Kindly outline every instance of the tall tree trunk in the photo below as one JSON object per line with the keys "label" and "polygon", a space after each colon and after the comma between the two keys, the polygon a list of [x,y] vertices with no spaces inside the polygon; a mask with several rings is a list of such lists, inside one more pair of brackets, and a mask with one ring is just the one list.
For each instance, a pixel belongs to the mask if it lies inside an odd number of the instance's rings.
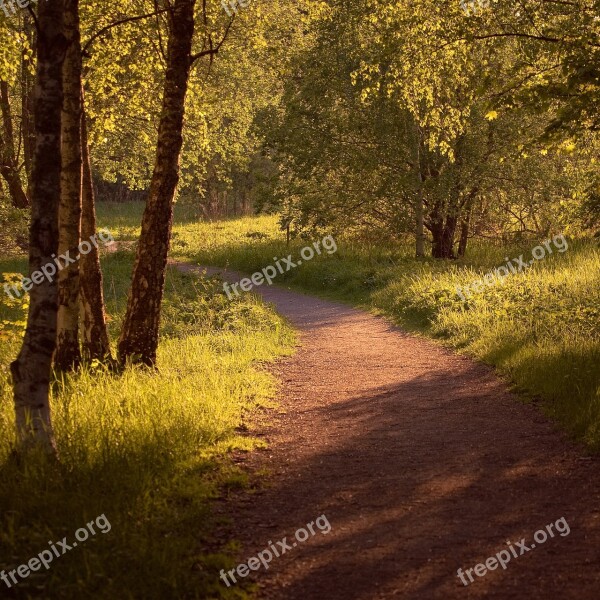
{"label": "tall tree trunk", "polygon": [[27,208],[29,205],[29,201],[23,189],[20,177],[18,164],[19,158],[16,153],[14,142],[14,132],[10,104],[8,83],[4,80],[0,80],[0,106],[2,117],[2,129],[0,135],[0,171],[7,184],[12,203],[17,208]]}
{"label": "tall tree trunk", "polygon": [[464,201],[462,201],[464,189],[464,185],[461,179],[461,171],[464,160],[464,135],[460,135],[456,140],[455,153],[455,160],[452,171],[453,175],[453,184],[451,187],[447,202],[441,202],[436,221],[436,229],[434,233],[434,243],[432,251],[433,256],[437,258],[456,258],[454,251],[455,236],[457,227],[461,217],[461,213],[464,206]]}
{"label": "tall tree trunk", "polygon": [[[89,361],[96,359],[102,361],[111,359],[109,339],[106,325],[103,290],[103,281],[97,245],[93,244],[90,252],[81,256],[80,263],[80,302],[82,326],[82,352],[84,360]],[[82,123],[81,128],[82,138],[81,142],[83,166],[82,210],[81,235],[84,240],[91,239],[96,233],[95,199],[90,160],[85,109],[82,90]]]}
{"label": "tall tree trunk", "polygon": [[434,225],[432,232],[433,238],[432,256],[435,258],[452,259],[457,257],[454,251],[455,237],[456,231],[464,204],[461,200],[463,196],[464,187],[461,182],[460,177],[460,167],[462,163],[461,142],[459,139],[456,149],[456,159],[454,167],[454,185],[452,185],[447,201],[440,200],[436,203]]}
{"label": "tall tree trunk", "polygon": [[[25,49],[22,54],[21,65],[21,132],[23,143],[23,155],[27,179],[27,195],[30,196],[31,181],[34,149],[35,147],[35,137],[33,111],[34,77],[32,73],[33,57]],[[33,21],[33,16],[26,11],[23,11],[23,33],[30,47],[35,53],[36,47],[36,33]]]}
{"label": "tall tree trunk", "polygon": [[470,230],[470,224],[472,216],[475,199],[479,190],[477,186],[470,191],[464,210],[464,215],[461,224],[461,230],[457,254],[460,257],[464,257],[466,252]]}
{"label": "tall tree trunk", "polygon": [[156,160],[149,193],[144,213],[126,314],[118,347],[121,363],[130,358],[150,366],[155,364],[158,341],[158,332],[167,258],[172,225],[173,199],[179,177],[179,158],[181,149],[185,99],[191,63],[191,51],[194,28],[194,0],[175,0],[169,13],[169,34],[166,72],[163,95],[163,104],[159,127]]}
{"label": "tall tree trunk", "polygon": [[425,256],[425,244],[424,221],[424,202],[422,193],[419,191],[416,201],[415,212],[415,217],[416,221],[415,226],[415,254],[417,258],[421,258]]}
{"label": "tall tree trunk", "polygon": [[421,258],[425,256],[425,250],[424,246],[425,242],[424,221],[424,198],[423,185],[426,179],[422,163],[422,155],[421,150],[422,138],[420,126],[415,121],[415,167],[417,183],[417,197],[415,205],[415,254],[417,258]]}
{"label": "tall tree trunk", "polygon": [[455,258],[454,249],[454,238],[458,221],[458,217],[454,215],[447,215],[444,219],[443,215],[435,220],[430,228],[432,235],[432,257],[446,259]]}
{"label": "tall tree trunk", "polygon": [[454,251],[455,234],[458,222],[458,216],[455,210],[453,212],[447,215],[443,230],[442,232],[441,245],[442,258],[456,258]]}
{"label": "tall tree trunk", "polygon": [[432,248],[432,257],[445,259],[456,258],[454,251],[454,241],[456,230],[460,215],[460,203],[457,193],[452,194],[450,199],[447,203],[440,200],[436,203],[432,217],[432,225],[431,229],[433,241]]}
{"label": "tall tree trunk", "polygon": [[[59,256],[67,253],[72,258],[79,257],[78,247],[80,243],[81,231],[81,185],[82,179],[81,134],[81,71],[82,65],[79,26],[79,0],[65,0],[64,24],[68,47],[63,67],[62,151],[61,194],[59,213]],[[59,291],[59,302],[57,322],[57,344],[54,360],[56,369],[67,372],[77,367],[81,360],[78,331],[79,325],[79,259],[60,270],[58,275]],[[91,244],[88,239],[85,248]]]}
{"label": "tall tree trunk", "polygon": [[469,231],[470,227],[470,220],[471,216],[470,213],[467,213],[464,218],[461,224],[461,230],[458,248],[457,255],[461,258],[465,256],[468,242]]}
{"label": "tall tree trunk", "polygon": [[429,228],[432,235],[432,258],[445,258],[443,248],[443,239],[445,218],[445,209],[444,202],[438,198],[435,202],[430,213],[430,223]]}
{"label": "tall tree trunk", "polygon": [[432,238],[432,258],[448,258],[444,255],[443,246],[444,246],[443,239],[443,223],[436,222],[432,224],[431,230]]}
{"label": "tall tree trunk", "polygon": [[[62,69],[66,48],[66,41],[63,31],[63,2],[40,2],[38,9],[38,39],[35,102],[35,122],[36,140],[32,178],[32,212],[30,228],[29,268],[30,275],[52,262],[58,247],[58,211],[60,196],[61,148]],[[30,292],[30,304],[25,334],[19,355],[11,365],[14,390],[17,434],[21,449],[37,446],[49,452],[55,451],[49,403],[49,384],[52,357],[56,340],[56,322],[58,295],[58,285],[54,278],[49,277],[33,285]]]}

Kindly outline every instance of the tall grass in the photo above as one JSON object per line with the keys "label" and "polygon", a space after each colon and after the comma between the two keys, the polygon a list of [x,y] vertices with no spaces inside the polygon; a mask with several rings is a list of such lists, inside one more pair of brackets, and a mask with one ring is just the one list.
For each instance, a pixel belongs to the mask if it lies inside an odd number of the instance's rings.
{"label": "tall grass", "polygon": [[[289,351],[294,340],[290,328],[268,308],[251,296],[229,302],[214,280],[200,281],[172,270],[168,275],[158,358],[158,372],[133,367],[118,375],[101,366],[85,369],[74,376],[54,382],[52,396],[53,418],[60,460],[48,463],[43,457],[21,464],[12,457],[14,422],[8,365],[18,349],[18,339],[11,335],[0,342],[0,568],[9,571],[48,548],[48,541],[73,540],[74,531],[103,513],[110,522],[111,532],[97,535],[53,562],[49,570],[37,571],[10,589],[0,582],[4,598],[191,598],[244,597],[243,589],[228,590],[219,584],[219,569],[231,564],[227,553],[208,552],[206,540],[211,528],[210,499],[231,487],[245,486],[245,477],[225,455],[231,449],[248,451],[260,442],[239,432],[250,424],[258,407],[271,403],[276,383],[259,365]],[[132,263],[132,254],[120,251],[103,259],[108,307],[113,335],[119,330]],[[3,319],[19,320],[18,307],[2,306]],[[18,269],[19,264],[2,265],[2,271]]]}
{"label": "tall grass", "polygon": [[[282,320],[250,294],[228,301],[215,280],[199,281],[171,270],[167,279],[158,359],[159,373],[134,368],[117,375],[98,365],[53,383],[52,404],[60,461],[47,463],[42,457],[23,466],[13,458],[14,422],[8,365],[17,352],[24,314],[23,305],[0,297],[0,570],[12,570],[48,547],[48,541],[72,540],[74,532],[103,513],[111,523],[111,532],[96,535],[53,563],[49,571],[36,572],[4,592],[7,598],[243,598],[245,590],[219,585],[218,569],[233,566],[225,549],[206,550],[211,526],[210,499],[230,488],[245,485],[245,476],[227,458],[228,449],[251,450],[259,442],[241,433],[259,406],[269,404],[276,383],[257,365],[291,350],[294,336]],[[405,328],[431,336],[495,365],[523,390],[542,399],[544,409],[578,439],[600,450],[600,254],[592,243],[574,243],[564,255],[556,254],[470,299],[461,300],[455,291],[511,257],[530,253],[532,243],[510,248],[475,242],[466,260],[450,262],[413,259],[411,246],[365,243],[338,237],[338,252],[319,256],[278,277],[275,283],[297,287],[387,314]],[[288,247],[273,215],[198,224],[192,209],[177,208],[171,256],[201,264],[226,265],[252,273],[312,243],[316,239],[294,240]],[[128,251],[102,257],[111,338],[116,339],[125,306],[133,255]],[[118,239],[134,242],[139,232],[141,203],[118,205],[99,204],[99,221]],[[25,272],[24,259],[0,262],[2,272]]]}
{"label": "tall grass", "polygon": [[[544,240],[532,240],[508,246],[479,241],[472,243],[467,258],[457,261],[416,260],[411,245],[369,244],[339,237],[337,253],[316,258],[278,277],[276,283],[297,287],[375,310],[389,316],[406,329],[428,335],[497,367],[500,372],[508,376],[526,396],[540,398],[545,411],[577,439],[582,440],[591,450],[600,451],[600,251],[593,241],[571,241],[567,253],[554,252],[525,271],[505,278],[504,284],[485,288],[481,294],[462,300],[455,287],[468,285],[491,270],[506,263],[506,257],[531,256],[531,249]],[[182,223],[175,227],[180,245],[172,250],[177,256],[190,258],[202,264],[228,265],[251,273],[273,263],[273,256],[298,256],[300,249],[315,240],[294,240],[288,248],[274,216],[263,216],[211,223]]]}

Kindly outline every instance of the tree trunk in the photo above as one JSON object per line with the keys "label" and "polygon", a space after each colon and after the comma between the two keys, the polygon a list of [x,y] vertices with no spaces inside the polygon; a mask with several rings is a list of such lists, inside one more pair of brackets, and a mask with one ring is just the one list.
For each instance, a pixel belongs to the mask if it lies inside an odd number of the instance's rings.
{"label": "tree trunk", "polygon": [[451,214],[447,215],[442,234],[441,243],[442,258],[456,258],[454,251],[454,241],[458,220],[457,215],[454,210]]}
{"label": "tree trunk", "polygon": [[457,255],[460,257],[464,257],[466,252],[470,230],[470,224],[473,210],[474,202],[478,192],[478,188],[474,188],[470,193],[464,210],[464,216],[461,225],[461,231]]}
{"label": "tree trunk", "polygon": [[[82,326],[82,352],[84,360],[89,361],[96,359],[102,361],[111,360],[110,344],[106,325],[103,290],[103,281],[97,245],[93,244],[90,252],[81,256],[80,263],[80,302]],[[84,240],[91,239],[96,233],[95,199],[89,151],[86,120],[82,88],[82,122],[81,126],[82,138],[83,181],[81,235]]]}
{"label": "tree trunk", "polygon": [[29,201],[23,189],[20,177],[18,164],[19,158],[16,154],[14,143],[14,134],[10,104],[8,83],[0,79],[0,107],[2,115],[2,130],[0,134],[0,171],[7,184],[12,203],[17,208],[27,208],[29,205]]}
{"label": "tree trunk", "polygon": [[[67,44],[63,32],[63,2],[40,2],[38,9],[38,39],[35,102],[35,123],[36,141],[32,177],[32,211],[30,229],[29,274],[36,272],[42,267],[51,264],[58,247],[58,211],[60,196],[61,147],[62,68]],[[56,451],[51,422],[49,399],[49,384],[52,357],[56,340],[56,322],[58,295],[58,285],[54,278],[49,277],[31,287],[27,324],[22,346],[18,356],[11,366],[14,390],[17,434],[21,450],[35,446],[50,452]]]}
{"label": "tree trunk", "polygon": [[431,227],[432,241],[432,258],[448,258],[444,255],[443,230],[443,223],[436,223]]}
{"label": "tree trunk", "polygon": [[[79,11],[78,0],[65,0],[64,24],[68,47],[63,67],[62,151],[61,194],[59,213],[59,256],[67,253],[72,258],[79,257],[78,247],[80,243],[81,227],[81,176],[82,168],[81,145],[81,73],[82,65],[79,26]],[[54,360],[56,369],[67,372],[77,367],[81,360],[78,331],[79,325],[79,259],[60,270],[58,275],[59,293],[59,303],[57,321],[57,345]],[[90,243],[89,238],[86,245],[81,248],[86,248]]]}
{"label": "tree trunk", "polygon": [[455,258],[454,249],[454,237],[458,220],[456,216],[447,215],[445,220],[442,218],[434,223],[431,228],[432,238],[432,257],[444,259]]}
{"label": "tree trunk", "polygon": [[[21,65],[21,131],[23,143],[23,156],[27,179],[27,195],[30,196],[31,181],[34,149],[35,147],[35,136],[33,114],[33,106],[34,78],[31,73],[31,66],[33,62],[33,57],[29,53],[24,50],[22,54]],[[36,33],[32,16],[27,11],[23,11],[23,33],[35,54],[36,44]]]}
{"label": "tree trunk", "polygon": [[430,218],[430,224],[429,228],[432,235],[432,258],[447,258],[444,254],[444,244],[443,240],[444,234],[444,223],[445,219],[444,202],[438,198],[431,209]]}
{"label": "tree trunk", "polygon": [[453,195],[446,207],[443,201],[436,202],[432,215],[432,222],[431,231],[433,240],[432,249],[432,257],[446,259],[456,258],[454,251],[454,240],[460,212],[459,202],[457,197]]}
{"label": "tree trunk", "polygon": [[173,199],[179,177],[179,158],[181,149],[185,99],[191,63],[191,51],[194,28],[194,0],[175,0],[169,15],[169,34],[166,72],[163,95],[163,104],[159,127],[156,160],[149,193],[142,221],[142,227],[125,318],[118,348],[121,363],[129,359],[151,366],[155,365],[158,342],[158,332],[167,258],[172,225]]}
{"label": "tree trunk", "polygon": [[415,236],[416,242],[416,257],[421,258],[425,256],[425,250],[424,246],[425,244],[424,221],[424,203],[422,193],[419,192],[416,202],[416,208],[415,212],[416,222]]}
{"label": "tree trunk", "polygon": [[419,126],[415,121],[415,148],[416,152],[415,160],[417,180],[417,197],[415,207],[415,254],[417,258],[423,258],[425,255],[424,242],[425,244],[424,219],[424,208],[423,185],[426,179],[422,165],[422,157],[421,148],[422,140],[421,131]]}
{"label": "tree trunk", "polygon": [[452,189],[447,202],[440,200],[437,201],[432,215],[432,234],[433,238],[432,255],[435,258],[452,259],[456,258],[454,251],[455,234],[460,217],[462,208],[461,199],[462,188],[458,178]]}
{"label": "tree trunk", "polygon": [[467,213],[464,218],[461,225],[461,231],[458,249],[457,253],[458,257],[464,257],[466,252],[468,241],[469,232],[470,226],[470,213]]}

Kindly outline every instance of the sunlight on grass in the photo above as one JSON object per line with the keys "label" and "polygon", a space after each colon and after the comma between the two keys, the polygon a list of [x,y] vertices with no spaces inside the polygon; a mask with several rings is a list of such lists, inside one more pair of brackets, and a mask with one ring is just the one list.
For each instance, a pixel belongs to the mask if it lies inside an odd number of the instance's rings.
{"label": "sunlight on grass", "polygon": [[[487,288],[480,294],[464,301],[456,294],[456,286],[470,283],[492,269],[505,263],[506,257],[529,256],[537,241],[525,242],[508,247],[480,241],[473,242],[465,259],[454,261],[438,261],[431,259],[414,260],[412,245],[370,244],[347,240],[342,236],[337,238],[338,252],[330,256],[322,256],[282,275],[276,282],[373,309],[391,317],[400,325],[412,331],[426,333],[493,365],[513,380],[521,390],[543,398],[545,410],[592,450],[600,451],[600,252],[593,242],[570,242],[570,249],[564,254],[555,253],[526,271],[506,278],[505,284]],[[271,263],[273,257],[296,253],[311,240],[294,240],[288,249],[275,217],[261,216],[213,223],[176,224],[179,243],[173,250],[174,255],[208,265],[230,266],[251,273]]]}
{"label": "sunlight on grass", "polygon": [[[168,275],[158,358],[159,372],[129,367],[120,376],[100,366],[55,383],[51,405],[61,463],[47,465],[41,457],[24,468],[10,458],[14,439],[14,414],[7,366],[18,350],[18,340],[10,337],[0,342],[0,452],[2,524],[0,528],[0,569],[12,569],[48,547],[48,540],[71,539],[76,529],[103,513],[113,526],[108,534],[96,536],[54,563],[49,571],[35,573],[20,582],[16,593],[23,598],[43,592],[44,597],[86,597],[105,598],[128,597],[123,590],[136,590],[136,597],[244,598],[244,589],[228,590],[219,585],[218,570],[231,564],[226,554],[206,554],[205,538],[215,522],[210,517],[208,501],[221,491],[245,485],[246,477],[224,454],[231,449],[249,450],[261,443],[251,437],[252,424],[257,408],[270,403],[277,387],[274,378],[258,366],[292,350],[293,334],[283,321],[256,299],[248,296],[230,303],[213,280],[199,280],[172,270]],[[119,252],[103,259],[113,334],[118,331],[133,258],[131,253]],[[241,424],[249,427],[250,435],[236,433]],[[3,314],[8,317],[16,307],[3,307]]]}
{"label": "sunlight on grass", "polygon": [[[118,375],[98,366],[53,384],[52,408],[61,462],[47,465],[42,458],[23,467],[10,455],[14,440],[14,419],[8,365],[16,354],[24,314],[22,303],[0,300],[0,450],[2,525],[0,529],[0,569],[13,569],[47,547],[48,540],[60,540],[102,513],[113,525],[109,534],[96,536],[43,573],[34,573],[20,583],[13,596],[124,598],[123,590],[136,590],[137,597],[245,598],[247,589],[219,587],[218,570],[230,567],[234,544],[206,553],[206,539],[214,525],[209,509],[211,499],[226,491],[247,485],[247,475],[226,458],[228,450],[249,451],[261,443],[251,437],[252,423],[260,406],[270,406],[277,382],[259,365],[291,351],[295,340],[289,327],[255,296],[246,294],[229,302],[216,278],[197,279],[169,268],[162,314],[159,373],[135,368]],[[449,262],[413,258],[412,245],[358,242],[339,236],[337,253],[320,255],[277,278],[277,283],[374,309],[391,317],[404,328],[429,335],[495,365],[525,391],[543,397],[543,409],[591,449],[600,450],[600,253],[592,243],[570,243],[569,252],[551,257],[463,302],[455,291],[513,256],[530,251],[531,245],[504,247],[479,242],[472,245],[467,259]],[[196,222],[191,208],[177,211],[170,256],[199,264],[227,266],[254,272],[320,238],[293,239],[288,247],[275,215],[202,223]],[[114,344],[120,330],[133,259],[132,251],[122,250],[102,257],[110,334]],[[135,241],[142,207],[138,205],[100,205],[101,220],[119,239]],[[1,261],[2,273],[25,273],[25,258]],[[238,433],[250,426],[250,436]]]}

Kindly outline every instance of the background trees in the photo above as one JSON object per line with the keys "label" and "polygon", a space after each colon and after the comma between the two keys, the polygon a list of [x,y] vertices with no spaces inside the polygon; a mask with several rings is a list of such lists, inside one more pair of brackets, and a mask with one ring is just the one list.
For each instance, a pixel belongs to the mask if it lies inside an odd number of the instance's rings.
{"label": "background trees", "polygon": [[[51,356],[57,369],[69,372],[85,360],[110,358],[103,303],[102,276],[95,247],[84,260],[78,248],[84,232],[89,238],[95,234],[94,190],[88,141],[98,150],[98,177],[149,189],[127,311],[119,343],[119,355],[123,363],[133,358],[151,366],[155,362],[165,270],[171,231],[172,207],[179,178],[187,89],[192,67],[199,67],[190,103],[191,125],[205,130],[193,136],[185,172],[198,171],[187,184],[207,191],[235,175],[242,183],[247,176],[239,170],[250,163],[259,146],[251,129],[254,114],[277,94],[278,78],[287,61],[249,71],[241,78],[234,68],[238,56],[250,49],[267,49],[266,55],[290,46],[302,23],[296,3],[278,2],[266,10],[250,10],[239,20],[249,28],[236,35],[228,76],[213,77],[213,65],[231,30],[235,17],[224,16],[220,4],[185,0],[162,4],[139,2],[117,7],[96,3],[84,6],[80,23],[78,0],[64,4],[64,20],[48,26],[52,35],[47,39],[38,22],[33,29],[26,14],[15,14],[15,21],[1,30],[7,41],[0,74],[0,104],[2,109],[1,170],[14,209],[25,208],[29,202],[25,189],[40,194],[40,178],[52,176],[53,162],[39,154],[40,138],[52,119],[59,128],[61,148],[52,147],[54,131],[45,138],[48,152],[61,161],[59,188],[49,179],[47,193],[61,192],[60,211],[55,215],[52,198],[45,212],[40,196],[33,199],[31,226],[31,272],[52,260],[56,253],[73,257],[58,273],[58,315],[53,315],[56,280],[50,280],[33,293],[24,346],[13,366],[18,426],[23,437],[33,418],[32,436],[52,447],[48,400],[49,365],[45,359]],[[59,71],[62,79],[55,95],[63,102],[61,115],[39,113],[44,102],[37,98],[34,157],[30,122],[32,50],[37,50],[37,88],[56,84],[42,78]],[[225,88],[225,80],[237,103],[227,111],[214,93]],[[265,85],[262,95],[241,87],[259,79]],[[134,51],[141,43],[147,62],[142,65]],[[86,86],[90,102],[86,108],[83,98]],[[148,167],[156,144],[153,171]],[[80,341],[80,314],[83,318],[83,337]],[[52,58],[54,70],[42,64]],[[293,9],[296,21],[285,17]],[[14,99],[20,91],[21,106]]]}
{"label": "background trees", "polygon": [[[129,302],[119,346],[122,361],[135,358],[149,365],[155,362],[165,268],[170,239],[173,202],[193,203],[197,215],[210,218],[226,214],[246,214],[257,208],[281,210],[281,225],[295,234],[326,227],[365,237],[413,240],[416,255],[445,259],[463,257],[473,236],[506,240],[561,231],[586,232],[598,228],[597,113],[599,31],[592,7],[581,3],[533,2],[517,9],[498,2],[468,15],[453,1],[422,0],[410,6],[388,0],[329,1],[285,0],[269,3],[253,2],[230,18],[219,2],[154,2],[134,0],[125,4],[83,3],[79,20],[77,3],[66,3],[67,54],[63,73],[65,96],[62,118],[62,167],[59,253],[67,251],[95,232],[95,189],[118,189],[148,197]],[[28,13],[23,12],[0,27],[3,44],[0,59],[0,168],[3,214],[24,215],[33,193],[32,79],[39,36]],[[110,357],[97,252],[93,251],[60,273],[56,366],[68,371],[84,360]],[[26,241],[23,232],[13,240],[22,247]]]}
{"label": "background trees", "polygon": [[[315,25],[311,50],[298,57],[295,76],[287,80],[285,100],[279,113],[279,126],[268,130],[269,141],[278,151],[284,175],[278,182],[288,217],[300,229],[327,223],[345,230],[355,228],[397,236],[411,234],[421,240],[421,218],[435,258],[451,258],[465,253],[467,241],[474,234],[501,237],[522,234],[545,235],[551,222],[555,228],[577,228],[581,223],[576,215],[593,201],[597,185],[591,171],[598,144],[590,98],[594,96],[594,64],[597,24],[583,5],[536,3],[520,11],[498,3],[468,18],[457,3],[424,1],[411,6],[383,0],[353,3],[333,2]],[[591,64],[584,61],[582,48],[592,52]],[[581,29],[574,23],[584,14],[585,18]],[[573,106],[568,99],[572,92],[578,98]]]}

